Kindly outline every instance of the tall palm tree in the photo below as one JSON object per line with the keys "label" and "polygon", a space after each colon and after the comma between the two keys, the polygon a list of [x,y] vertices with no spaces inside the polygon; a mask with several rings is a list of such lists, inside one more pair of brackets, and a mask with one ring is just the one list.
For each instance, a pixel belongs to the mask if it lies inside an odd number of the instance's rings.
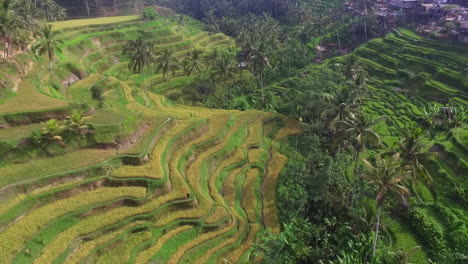
{"label": "tall palm tree", "polygon": [[150,64],[154,55],[153,45],[145,39],[143,35],[139,35],[135,40],[129,40],[126,44],[123,50],[123,55],[129,57],[130,61],[128,66],[130,71],[131,69],[135,73],[141,73],[144,68]]}
{"label": "tall palm tree", "polygon": [[193,49],[191,52],[189,57],[188,58],[188,67],[187,71],[188,75],[186,76],[190,76],[193,73],[199,73],[203,70],[205,66],[204,64],[202,54],[203,56],[203,51],[198,49]]}
{"label": "tall palm tree", "polygon": [[262,94],[262,101],[264,101],[264,84],[263,75],[266,68],[271,68],[271,66],[268,58],[263,50],[262,45],[258,48],[252,46],[251,45],[247,51],[248,57],[247,55],[248,60],[252,67],[252,73],[259,78]]}
{"label": "tall palm tree", "polygon": [[212,56],[213,60],[212,67],[213,71],[212,72],[212,77],[222,82],[226,82],[228,79],[233,78],[235,74],[238,70],[237,60],[236,59],[235,54],[228,50],[222,49],[214,49]]}
{"label": "tall palm tree", "polygon": [[344,80],[349,81],[357,81],[359,78],[361,73],[365,71],[364,67],[361,64],[356,54],[350,54],[352,55],[348,55],[344,56],[344,62],[340,65],[344,73],[346,79]]}
{"label": "tall palm tree", "polygon": [[51,76],[53,80],[53,62],[54,56],[56,52],[63,52],[58,46],[64,42],[55,38],[59,33],[52,31],[52,25],[46,23],[41,29],[38,33],[38,39],[33,46],[32,51],[36,56],[40,56],[47,55],[49,62],[49,68]]}
{"label": "tall palm tree", "polygon": [[368,16],[373,13],[374,0],[357,0],[359,5],[363,11],[364,23],[364,27],[366,41],[368,38]]}
{"label": "tall palm tree", "polygon": [[398,149],[392,152],[388,152],[388,154],[393,155],[398,153],[401,158],[402,164],[411,174],[413,181],[416,181],[419,177],[427,186],[432,181],[432,177],[428,171],[421,162],[437,156],[437,153],[433,152],[425,152],[424,149],[427,144],[422,144],[421,139],[424,131],[420,128],[411,127],[402,130],[403,137],[398,143]]}
{"label": "tall palm tree", "polygon": [[4,57],[5,59],[8,55],[11,43],[10,35],[12,31],[20,27],[18,16],[16,16],[11,7],[12,1],[8,0],[4,0],[4,1],[0,3],[0,38],[4,43]]}
{"label": "tall palm tree", "polygon": [[175,72],[179,69],[179,63],[176,57],[174,57],[172,53],[167,49],[163,49],[163,50],[158,52],[155,59],[156,71],[158,72],[162,72],[165,80],[168,81],[168,76],[169,72],[172,72],[173,76],[175,76]]}
{"label": "tall palm tree", "polygon": [[381,155],[377,155],[375,165],[363,158],[364,165],[367,167],[367,173],[363,174],[362,177],[367,180],[369,184],[374,185],[377,189],[376,198],[378,209],[377,220],[375,230],[375,235],[373,243],[372,256],[375,257],[380,226],[381,216],[381,211],[385,201],[390,193],[400,199],[404,203],[406,203],[406,198],[410,193],[409,189],[403,185],[409,176],[409,172],[404,169],[399,162],[400,157],[397,153],[388,161],[384,159]]}
{"label": "tall palm tree", "polygon": [[326,94],[325,99],[331,102],[331,107],[325,110],[321,113],[321,117],[325,122],[330,132],[335,132],[339,121],[343,121],[347,119],[355,119],[358,113],[357,106],[357,102],[359,98],[354,87],[346,85],[340,87],[332,94]]}
{"label": "tall palm tree", "polygon": [[188,58],[184,58],[184,60],[182,60],[180,65],[184,73],[187,77],[191,75],[190,63],[190,59]]}
{"label": "tall palm tree", "polygon": [[[142,73],[146,66],[150,65],[153,61],[155,54],[153,46],[150,42],[146,40],[141,33],[135,40],[129,40],[126,44],[123,50],[123,55],[129,57],[130,61],[128,65],[129,70],[131,70],[135,73]],[[145,100],[147,107],[149,104],[149,102],[147,86],[145,76],[146,75],[142,74],[143,78],[144,87],[145,93]]]}
{"label": "tall palm tree", "polygon": [[384,119],[386,117],[381,117],[371,122],[365,115],[361,114],[355,119],[349,119],[338,121],[338,126],[344,129],[343,133],[337,140],[338,143],[344,143],[344,145],[353,146],[353,156],[355,161],[354,170],[354,176],[357,172],[358,164],[360,158],[360,154],[366,151],[366,146],[371,146],[376,147],[381,145],[380,141],[380,137],[372,128],[376,123]]}

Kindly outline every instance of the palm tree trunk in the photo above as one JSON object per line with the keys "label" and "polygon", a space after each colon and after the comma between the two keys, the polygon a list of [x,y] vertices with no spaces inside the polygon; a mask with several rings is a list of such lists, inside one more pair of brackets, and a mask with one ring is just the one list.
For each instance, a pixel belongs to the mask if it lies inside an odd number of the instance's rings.
{"label": "palm tree trunk", "polygon": [[146,79],[144,75],[143,77],[144,86],[145,98],[145,106],[147,107],[149,106],[149,102],[148,93]]}
{"label": "palm tree trunk", "polygon": [[360,151],[358,151],[360,150],[356,151],[355,158],[355,163],[353,172],[354,176],[357,176],[357,171],[359,163]]}
{"label": "palm tree trunk", "polygon": [[367,22],[368,8],[368,4],[367,0],[364,0],[364,16],[365,36],[366,40],[368,39]]}
{"label": "palm tree trunk", "polygon": [[262,73],[260,73],[260,81],[262,93],[262,102],[266,101],[265,100],[264,97],[264,93],[263,78]]}
{"label": "palm tree trunk", "polygon": [[351,203],[351,207],[352,209],[354,205],[355,195],[356,188],[354,182],[356,182],[357,173],[358,163],[359,163],[360,151],[357,151],[355,155],[355,163],[353,173],[355,178],[353,183],[352,184]]}
{"label": "palm tree trunk", "polygon": [[372,256],[374,259],[376,252],[377,244],[380,226],[381,211],[383,203],[383,201],[380,205],[379,203],[378,212],[376,226],[375,233],[375,237],[373,243]]}
{"label": "palm tree trunk", "polygon": [[365,38],[367,41],[368,37],[367,22],[367,14],[365,14],[364,20],[365,34]]}
{"label": "palm tree trunk", "polygon": [[5,42],[4,57],[5,60],[7,58],[8,48],[7,42]]}
{"label": "palm tree trunk", "polygon": [[88,18],[90,16],[90,12],[88,0],[86,0],[84,1],[87,12]]}
{"label": "palm tree trunk", "polygon": [[342,50],[340,37],[339,34],[338,30],[337,28],[336,33],[339,47],[340,52]]}
{"label": "palm tree trunk", "polygon": [[53,61],[49,60],[49,69],[51,76],[51,80],[53,81],[54,76],[53,71],[53,67],[52,62]]}

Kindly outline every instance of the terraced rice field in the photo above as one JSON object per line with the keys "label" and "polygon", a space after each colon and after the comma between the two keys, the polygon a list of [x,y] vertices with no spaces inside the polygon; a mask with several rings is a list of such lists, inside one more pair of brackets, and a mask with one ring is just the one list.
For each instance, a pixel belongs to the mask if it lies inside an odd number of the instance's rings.
{"label": "terraced rice field", "polygon": [[[411,125],[422,128],[427,131],[423,126],[424,107],[431,103],[444,107],[451,101],[456,104],[468,107],[468,79],[465,70],[468,64],[468,47],[459,45],[453,45],[422,37],[406,29],[400,29],[382,38],[374,39],[356,49],[355,53],[361,63],[369,73],[371,77],[367,84],[368,95],[363,104],[363,110],[373,119],[386,115],[388,120],[379,122],[374,128],[381,137],[386,150],[393,150],[401,137],[400,130]],[[412,189],[412,194],[421,205],[426,208],[426,225],[434,225],[442,230],[442,239],[446,245],[455,248],[468,243],[468,238],[460,235],[466,228],[466,224],[455,225],[450,223],[468,223],[468,212],[465,205],[452,199],[454,188],[468,188],[468,127],[451,130],[433,132],[425,136],[426,150],[436,152],[439,156],[424,163],[433,177],[432,192],[422,184]],[[410,222],[401,223],[389,218],[383,222],[390,223],[387,227],[393,239],[393,250],[403,248],[410,249],[418,245],[426,246],[425,250],[434,250],[429,242],[432,238],[410,226]],[[308,69],[312,74],[319,74],[321,66],[334,69],[335,65],[344,61],[343,57],[336,57],[319,66],[313,66]],[[285,96],[291,94],[286,83],[279,83],[268,88],[271,92]],[[417,251],[409,257],[411,263],[428,263],[425,251]]]}
{"label": "terraced rice field", "polygon": [[[88,112],[86,119],[95,131],[92,137],[92,144],[67,146],[65,152],[49,157],[17,157],[14,163],[6,158],[0,166],[0,263],[218,263],[225,261],[236,263],[247,258],[249,250],[258,233],[263,229],[279,230],[275,201],[276,180],[287,158],[275,150],[275,141],[301,132],[299,124],[273,114],[255,111],[227,111],[192,107],[174,104],[162,95],[150,92],[150,106],[146,107],[142,98],[141,77],[128,73],[126,59],[121,56],[122,43],[136,36],[142,30],[157,43],[180,53],[181,58],[194,46],[207,49],[234,43],[224,35],[203,32],[196,26],[190,26],[176,31],[170,20],[144,24],[129,18],[120,18],[99,26],[82,21],[84,27],[69,27],[68,23],[55,25],[64,41],[63,50],[55,63],[59,65],[57,76],[63,80],[74,74],[80,78],[66,90],[50,88],[50,77],[42,61],[37,62],[21,83],[18,94],[0,105],[0,123],[7,128],[0,130],[0,143],[18,149],[31,131],[40,127],[38,122],[53,118],[61,119],[84,103],[95,108],[96,102],[91,99],[90,87],[98,83],[105,88],[103,109]],[[158,91],[158,85],[151,90]],[[169,86],[166,90],[176,89]]]}

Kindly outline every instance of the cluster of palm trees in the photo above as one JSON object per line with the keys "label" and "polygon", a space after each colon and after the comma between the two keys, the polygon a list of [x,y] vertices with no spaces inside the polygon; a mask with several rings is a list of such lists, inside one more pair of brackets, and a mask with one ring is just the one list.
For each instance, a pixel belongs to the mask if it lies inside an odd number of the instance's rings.
{"label": "cluster of palm trees", "polygon": [[0,0],[0,43],[3,47],[4,52],[3,57],[5,58],[13,54],[14,51],[26,51],[35,34],[39,29],[42,21],[52,21],[65,19],[66,15],[65,10],[58,5],[52,0],[43,0],[39,1],[35,0]]}
{"label": "cluster of palm trees", "polygon": [[[239,68],[237,58],[239,52],[237,48],[233,47],[214,49],[210,52],[205,54],[202,50],[195,48],[191,50],[187,57],[180,61],[174,55],[169,49],[163,49],[155,48],[154,44],[145,39],[144,35],[140,34],[135,40],[129,40],[123,50],[123,55],[129,57],[129,62],[128,67],[132,72],[142,74],[144,79],[146,74],[162,73],[164,80],[169,81],[170,74],[175,77],[178,71],[188,77],[192,75],[198,75],[206,69],[210,79],[214,80],[220,83],[224,83],[232,78],[239,72]],[[148,104],[148,86],[145,78],[144,83],[146,98],[146,104]],[[207,67],[209,61],[212,67]]]}
{"label": "cluster of palm trees", "polygon": [[[347,57],[343,66],[347,82],[332,95],[332,107],[322,112],[321,116],[325,122],[327,128],[339,153],[348,147],[352,149],[354,161],[354,179],[350,180],[352,186],[351,207],[353,207],[356,189],[355,184],[359,178],[365,179],[371,185],[376,186],[376,197],[378,210],[372,254],[375,257],[380,225],[381,211],[387,198],[390,194],[406,204],[406,199],[416,181],[420,179],[429,186],[432,178],[422,163],[436,154],[430,152],[425,152],[425,145],[421,143],[423,134],[420,128],[412,127],[402,130],[402,138],[395,150],[381,152],[374,157],[374,162],[367,158],[360,159],[361,154],[366,153],[367,147],[382,148],[380,137],[373,129],[374,124],[387,118],[381,117],[371,121],[359,108],[364,85],[353,85],[362,77],[358,76],[366,71],[360,67],[358,61],[351,57]],[[366,168],[364,173],[359,172],[360,160]]]}
{"label": "cluster of palm trees", "polygon": [[[153,73],[162,73],[165,80],[169,82],[169,77],[171,72],[173,77],[176,75],[176,71],[182,69],[185,75],[189,76],[195,73],[199,73],[204,67],[202,52],[197,49],[193,49],[187,58],[185,58],[182,62],[177,59],[169,49],[161,49],[155,48],[155,45],[149,41],[142,34],[134,40],[129,40],[123,50],[123,55],[129,58],[128,68],[135,73],[141,74],[145,78],[145,70],[149,69]],[[146,79],[144,79],[145,95],[146,104],[149,105],[148,92],[148,87]]]}

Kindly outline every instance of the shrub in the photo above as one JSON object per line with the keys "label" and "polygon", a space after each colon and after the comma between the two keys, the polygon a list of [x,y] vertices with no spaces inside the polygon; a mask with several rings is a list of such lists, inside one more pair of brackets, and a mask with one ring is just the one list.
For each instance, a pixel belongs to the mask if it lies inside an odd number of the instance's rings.
{"label": "shrub", "polygon": [[415,208],[410,209],[409,214],[410,222],[415,231],[420,235],[428,246],[432,255],[438,260],[445,258],[448,250],[445,242],[442,228],[429,216],[420,208]]}
{"label": "shrub", "polygon": [[90,90],[91,90],[92,96],[93,99],[99,102],[99,107],[102,107],[102,104],[104,100],[104,94],[103,96],[104,90],[105,89],[101,86],[96,84],[92,86]]}
{"label": "shrub", "polygon": [[158,14],[157,14],[156,10],[152,7],[148,7],[144,9],[143,14],[143,20],[146,21],[151,21],[155,20]]}

